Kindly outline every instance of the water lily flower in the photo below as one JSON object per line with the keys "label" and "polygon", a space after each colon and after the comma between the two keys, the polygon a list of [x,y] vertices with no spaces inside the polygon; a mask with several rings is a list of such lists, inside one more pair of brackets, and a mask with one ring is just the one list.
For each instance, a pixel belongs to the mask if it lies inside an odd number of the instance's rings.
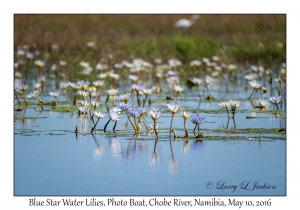
{"label": "water lily flower", "polygon": [[252,81],[257,79],[258,77],[259,76],[255,73],[251,73],[244,76],[244,78],[245,80]]}
{"label": "water lily flower", "polygon": [[259,105],[260,110],[261,109],[265,109],[269,106],[269,102],[267,100],[263,99],[260,99],[255,102]]}
{"label": "water lily flower", "polygon": [[221,108],[221,109],[225,108],[227,112],[228,118],[230,118],[229,114],[228,109],[231,108],[231,102],[229,101],[225,101],[227,102],[221,102],[218,104]]}
{"label": "water lily flower", "polygon": [[140,102],[139,97],[140,93],[144,88],[144,86],[135,84],[134,84],[130,87],[132,87],[132,90],[136,92],[137,96],[137,101],[140,108]]}
{"label": "water lily flower", "polygon": [[80,103],[81,106],[86,106],[90,104],[90,103],[84,100],[81,100]]}
{"label": "water lily flower", "polygon": [[109,120],[104,127],[104,132],[106,132],[106,128],[109,122],[111,121],[115,122],[113,129],[114,131],[116,126],[116,125],[118,121],[120,118],[119,119],[119,114],[114,111],[115,110],[110,110],[109,115]]}
{"label": "water lily flower", "polygon": [[34,83],[34,88],[39,91],[41,90],[41,83],[36,83],[35,85]]}
{"label": "water lily flower", "polygon": [[38,94],[39,96],[40,91],[36,90],[31,93],[27,95],[27,98],[31,99],[32,98],[37,102],[40,107],[41,105],[42,111],[43,109],[43,101],[37,98]]}
{"label": "water lily flower", "polygon": [[184,120],[184,125],[185,133],[185,137],[188,137],[188,130],[186,128],[186,120],[190,118],[191,116],[191,112],[187,111],[180,111],[180,115]]}
{"label": "water lily flower", "polygon": [[149,111],[148,112],[148,116],[149,116],[154,120],[156,120],[161,117],[162,113],[163,112],[158,111],[160,112],[156,112],[152,110],[151,110]]}
{"label": "water lily flower", "polygon": [[199,78],[194,78],[191,80],[193,84],[194,83],[197,87],[198,86],[203,83],[203,80]]}
{"label": "water lily flower", "polygon": [[156,122],[157,119],[161,117],[162,113],[163,112],[157,111],[153,111],[153,109],[149,111],[148,112],[148,116],[150,116],[154,122],[154,123],[153,127],[156,134],[156,137],[158,137],[158,133],[156,127],[157,127]]}
{"label": "water lily flower", "polygon": [[83,101],[86,97],[87,96],[89,95],[89,92],[82,90],[78,90],[77,92],[80,97],[81,95],[81,97]]}
{"label": "water lily flower", "polygon": [[203,83],[203,80],[199,78],[194,78],[190,81],[196,86],[197,86],[197,92],[200,99],[202,98],[200,93],[199,86],[199,85]]}
{"label": "water lily flower", "polygon": [[128,113],[129,115],[135,117],[139,116],[143,113],[143,109],[139,108],[131,108]]}
{"label": "water lily flower", "polygon": [[236,111],[236,109],[240,107],[240,102],[235,100],[230,100],[230,104],[233,116],[233,118]]}
{"label": "water lily flower", "polygon": [[153,90],[152,88],[145,88],[141,91],[145,94],[145,98],[143,104],[143,108],[145,105],[145,103],[147,99],[148,95],[152,94]]}
{"label": "water lily flower", "polygon": [[128,79],[129,78],[131,80],[133,81],[131,82],[136,82],[137,81],[139,77],[135,75],[129,75]]}
{"label": "water lily flower", "polygon": [[180,107],[178,105],[174,104],[167,104],[168,107],[171,113],[174,114],[179,111]]}
{"label": "water lily flower", "polygon": [[129,99],[131,96],[131,94],[129,93],[125,93],[127,94],[120,95],[119,98],[121,101],[124,101],[124,103],[127,103]]}
{"label": "water lily flower", "polygon": [[108,74],[112,79],[117,80],[120,78],[120,75],[113,72],[109,72],[109,74]]}
{"label": "water lily flower", "polygon": [[204,119],[206,118],[196,115],[192,115],[190,118],[191,121],[193,121],[191,122],[195,124],[195,127],[193,131],[194,133],[196,128],[198,125],[198,133],[199,131],[200,124],[203,124],[204,123]]}
{"label": "water lily flower", "polygon": [[192,115],[190,118],[192,122],[193,123],[197,125],[200,124],[204,123],[204,119],[206,118],[196,115]]}
{"label": "water lily flower", "polygon": [[112,88],[112,89],[105,91],[111,96],[115,96],[118,92],[118,90],[116,90]]}
{"label": "water lily flower", "polygon": [[78,87],[77,83],[73,82],[68,82],[68,84],[73,90],[78,89],[79,89],[79,85]]}
{"label": "water lily flower", "polygon": [[119,107],[121,111],[126,110],[127,110],[132,107],[132,105],[128,103],[119,103],[118,107]]}
{"label": "water lily flower", "polygon": [[135,84],[134,83],[131,87],[133,88],[131,89],[137,92],[142,91],[144,88],[144,86]]}
{"label": "water lily flower", "polygon": [[45,63],[45,62],[41,60],[37,60],[33,62],[35,63],[34,64],[40,68],[41,69],[44,67]]}
{"label": "water lily flower", "polygon": [[99,88],[100,88],[104,85],[104,81],[102,80],[95,80],[97,81],[93,81],[92,84]]}
{"label": "water lily flower", "polygon": [[100,112],[95,112],[92,114],[98,118],[98,119],[96,123],[92,129],[91,132],[92,134],[94,130],[95,129],[98,122],[101,118],[105,118],[106,116]]}
{"label": "water lily flower", "polygon": [[85,115],[86,114],[88,113],[90,108],[90,104],[85,105],[87,106],[78,106],[79,111],[80,113]]}
{"label": "water lily flower", "polygon": [[84,90],[88,90],[88,85],[89,87],[90,83],[89,81],[85,81],[81,80],[76,83],[78,87],[78,89]]}
{"label": "water lily flower", "polygon": [[175,101],[179,95],[180,94],[181,94],[184,89],[182,86],[178,85],[174,85],[173,88],[174,90],[177,94],[175,98]]}
{"label": "water lily flower", "polygon": [[249,95],[249,99],[250,99],[253,93],[258,91],[258,90],[262,85],[261,84],[256,81],[258,80],[253,80],[249,81],[250,86],[254,89],[253,90],[250,96]]}
{"label": "water lily flower", "polygon": [[102,103],[98,102],[97,102],[93,100],[92,99],[91,104],[95,111],[95,109]]}
{"label": "water lily flower", "polygon": [[66,94],[66,88],[70,85],[66,82],[60,82],[60,86],[64,91],[65,96]]}
{"label": "water lily flower", "polygon": [[94,112],[94,116],[95,116],[99,119],[107,117],[102,113],[100,112]]}
{"label": "water lily flower", "polygon": [[282,99],[282,96],[271,96],[269,99],[269,100],[271,103],[276,105],[276,106],[278,110],[278,104],[281,103]]}
{"label": "water lily flower", "polygon": [[208,88],[211,84],[212,86],[212,84],[214,80],[213,78],[207,75],[205,78],[204,83],[206,89],[208,92]]}
{"label": "water lily flower", "polygon": [[40,92],[36,90],[35,91],[27,95],[27,98],[31,98],[36,99]]}
{"label": "water lily flower", "polygon": [[19,84],[16,88],[16,91],[22,95],[24,95],[24,94],[28,88],[28,85],[23,84]]}
{"label": "water lily flower", "polygon": [[60,93],[60,91],[55,91],[53,92],[49,92],[49,94],[55,98],[57,104],[57,99]]}
{"label": "water lily flower", "polygon": [[157,107],[151,107],[151,110],[154,112],[160,112],[161,110],[161,108]]}
{"label": "water lily flower", "polygon": [[144,88],[142,91],[146,96],[152,94],[153,90],[152,88]]}
{"label": "water lily flower", "polygon": [[175,92],[178,94],[179,94],[185,89],[179,85],[174,85],[173,87]]}
{"label": "water lily flower", "polygon": [[269,99],[270,102],[274,104],[279,104],[281,102],[282,98],[281,96],[271,96]]}
{"label": "water lily flower", "polygon": [[61,60],[59,62],[60,67],[61,66],[66,66],[67,65],[67,61]]}
{"label": "water lily flower", "polygon": [[[128,119],[130,119],[129,116],[134,116],[132,117],[134,117],[134,122],[135,126],[132,125],[136,132],[137,130],[138,132],[138,124],[136,122],[136,117],[138,117],[142,115],[144,111],[144,109],[140,108],[132,108],[127,112],[128,114]],[[131,120],[130,122],[132,123]]]}
{"label": "water lily flower", "polygon": [[193,67],[200,67],[202,63],[200,60],[194,60],[190,62],[190,66]]}
{"label": "water lily flower", "polygon": [[109,113],[109,117],[111,121],[116,122],[119,120],[119,114],[113,110],[112,109]]}

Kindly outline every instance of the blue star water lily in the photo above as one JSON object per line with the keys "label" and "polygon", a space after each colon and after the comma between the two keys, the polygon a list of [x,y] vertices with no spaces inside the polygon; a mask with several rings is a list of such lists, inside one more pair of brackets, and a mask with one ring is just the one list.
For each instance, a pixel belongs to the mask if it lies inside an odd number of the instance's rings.
{"label": "blue star water lily", "polygon": [[123,111],[123,110],[127,110],[133,106],[129,103],[119,103],[118,107]]}
{"label": "blue star water lily", "polygon": [[128,113],[129,115],[135,117],[140,116],[143,112],[144,110],[140,108],[131,108]]}
{"label": "blue star water lily", "polygon": [[190,118],[193,123],[195,124],[195,127],[193,131],[194,133],[197,126],[198,128],[198,133],[200,128],[200,124],[204,123],[204,119],[206,118],[196,115],[192,115]]}
{"label": "blue star water lily", "polygon": [[192,115],[191,118],[190,118],[193,123],[198,125],[199,124],[200,124],[204,123],[204,119],[206,118],[196,115]]}

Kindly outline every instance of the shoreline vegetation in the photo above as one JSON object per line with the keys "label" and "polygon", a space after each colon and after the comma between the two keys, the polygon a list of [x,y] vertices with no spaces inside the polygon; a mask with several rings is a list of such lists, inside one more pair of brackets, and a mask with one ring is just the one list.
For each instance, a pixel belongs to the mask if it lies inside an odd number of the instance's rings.
{"label": "shoreline vegetation", "polygon": [[[190,18],[192,14],[156,15],[98,14],[75,15],[23,14],[15,14],[14,19],[14,47],[16,51],[19,46],[26,45],[33,50],[39,50],[45,57],[53,52],[53,43],[60,47],[50,59],[70,60],[74,63],[78,62],[79,57],[83,60],[87,59],[96,62],[100,59],[106,59],[107,55],[112,55],[115,61],[126,59],[130,59],[130,56],[140,57],[151,62],[158,57],[164,60],[175,58],[183,62],[189,62],[193,59],[205,57],[219,56],[222,61],[235,63],[248,66],[252,63],[264,65],[274,62],[286,62],[286,15],[282,14],[270,15],[235,15],[215,14],[203,15],[190,27],[186,29],[174,29],[173,24],[181,18]],[[86,45],[89,41],[97,44],[92,48]]]}

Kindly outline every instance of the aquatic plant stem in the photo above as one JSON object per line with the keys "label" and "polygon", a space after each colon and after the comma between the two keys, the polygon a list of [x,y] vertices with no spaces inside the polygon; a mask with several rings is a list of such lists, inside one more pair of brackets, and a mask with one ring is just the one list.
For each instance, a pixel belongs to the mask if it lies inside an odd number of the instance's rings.
{"label": "aquatic plant stem", "polygon": [[227,106],[226,108],[227,114],[228,116],[228,120],[230,118]]}
{"label": "aquatic plant stem", "polygon": [[95,129],[98,122],[100,118],[99,117],[96,123],[92,129],[91,132],[92,134],[94,130]]}
{"label": "aquatic plant stem", "polygon": [[25,103],[26,108],[28,104],[28,103],[25,98],[23,94],[21,96],[23,99]]}
{"label": "aquatic plant stem", "polygon": [[15,94],[19,105],[20,107],[20,103],[21,104],[18,96],[15,89],[14,90]]}
{"label": "aquatic plant stem", "polygon": [[233,118],[234,128],[235,130],[236,128],[235,118],[233,116],[232,120]]}
{"label": "aquatic plant stem", "polygon": [[186,119],[184,119],[184,124],[185,136],[183,137],[188,137],[188,130],[186,128]]}
{"label": "aquatic plant stem", "polygon": [[200,125],[198,124],[196,124],[194,129],[193,132],[194,133],[198,125],[198,134],[200,131]]}
{"label": "aquatic plant stem", "polygon": [[144,100],[143,103],[143,108],[145,105],[145,103],[147,99],[148,95],[146,95]]}
{"label": "aquatic plant stem", "polygon": [[179,92],[178,91],[175,97],[174,100],[175,102],[179,96]]}
{"label": "aquatic plant stem", "polygon": [[136,131],[136,129],[131,120],[128,114],[128,110],[126,113],[129,121],[131,124],[134,130]]}
{"label": "aquatic plant stem", "polygon": [[144,117],[145,116],[142,116],[142,120],[144,124],[147,129],[148,132],[150,129],[146,123]]}
{"label": "aquatic plant stem", "polygon": [[230,118],[228,118],[226,129],[228,129],[228,125],[229,125]]}
{"label": "aquatic plant stem", "polygon": [[172,124],[174,116],[174,114],[172,114],[171,122],[170,127],[170,137],[172,133]]}
{"label": "aquatic plant stem", "polygon": [[106,128],[109,123],[111,120],[110,118],[106,124],[105,123],[104,129],[104,133],[106,133]]}
{"label": "aquatic plant stem", "polygon": [[137,99],[138,106],[140,107],[140,102],[139,98],[138,91],[136,91]]}
{"label": "aquatic plant stem", "polygon": [[114,125],[113,130],[115,133],[115,129],[118,121],[116,121]]}
{"label": "aquatic plant stem", "polygon": [[42,111],[44,109],[42,103],[37,100],[38,99],[34,98],[36,102],[37,102],[40,107],[41,105]]}
{"label": "aquatic plant stem", "polygon": [[250,99],[255,91],[258,91],[255,89],[254,88],[251,94],[250,93],[249,99]]}
{"label": "aquatic plant stem", "polygon": [[197,85],[197,92],[200,99],[202,99],[199,88],[199,85]]}
{"label": "aquatic plant stem", "polygon": [[156,129],[156,120],[154,120],[154,127],[153,125],[155,133],[156,134],[156,138],[158,138],[158,133]]}
{"label": "aquatic plant stem", "polygon": [[134,115],[134,122],[136,130],[137,132],[138,130],[138,129],[136,121],[136,117]]}

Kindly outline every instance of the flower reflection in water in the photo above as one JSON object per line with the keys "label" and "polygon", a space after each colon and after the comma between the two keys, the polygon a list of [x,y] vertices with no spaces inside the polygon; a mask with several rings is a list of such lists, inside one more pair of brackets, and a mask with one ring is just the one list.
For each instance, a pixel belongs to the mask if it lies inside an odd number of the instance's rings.
{"label": "flower reflection in water", "polygon": [[172,158],[169,164],[169,173],[172,173],[170,174],[177,172],[179,163],[178,162],[175,158],[173,151],[172,145],[172,141],[170,139],[170,146],[171,154]]}
{"label": "flower reflection in water", "polygon": [[204,144],[203,140],[195,140],[192,144],[192,150],[202,150],[204,146]]}
{"label": "flower reflection in water", "polygon": [[134,142],[130,141],[129,142],[126,150],[122,155],[123,158],[128,161],[130,160],[134,160],[134,159],[142,154],[146,151],[146,146],[144,141],[140,141],[134,140]]}
{"label": "flower reflection in water", "polygon": [[96,161],[100,160],[103,155],[105,152],[105,147],[101,146],[94,135],[92,135],[94,139],[94,141],[96,145],[96,147],[93,152],[94,160]]}
{"label": "flower reflection in water", "polygon": [[186,154],[187,154],[190,149],[191,149],[191,145],[190,145],[189,141],[185,141],[183,144],[183,153]]}
{"label": "flower reflection in water", "polygon": [[119,139],[117,138],[119,137],[112,137],[109,141],[109,145],[112,156],[117,157],[121,155],[121,153],[122,147]]}
{"label": "flower reflection in water", "polygon": [[153,166],[159,166],[160,164],[160,156],[157,151],[157,144],[158,140],[156,138],[155,142],[153,152],[150,159],[150,165]]}

